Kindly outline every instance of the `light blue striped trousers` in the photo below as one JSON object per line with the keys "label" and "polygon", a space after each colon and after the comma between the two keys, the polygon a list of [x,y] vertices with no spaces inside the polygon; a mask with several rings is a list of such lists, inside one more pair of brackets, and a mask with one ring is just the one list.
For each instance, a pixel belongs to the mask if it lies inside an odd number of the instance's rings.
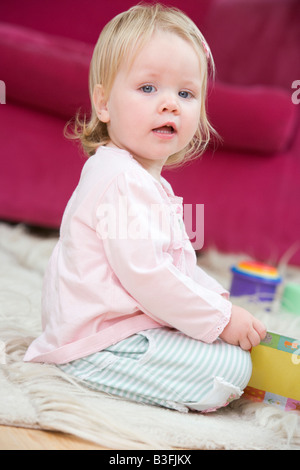
{"label": "light blue striped trousers", "polygon": [[136,402],[160,406],[184,412],[191,410],[206,412],[225,406],[231,401],[239,398],[250,379],[252,368],[250,353],[242,350],[239,346],[230,345],[218,338],[212,345],[191,338],[178,331],[162,327],[140,332],[104,350],[59,366],[65,372],[82,381],[90,388]]}

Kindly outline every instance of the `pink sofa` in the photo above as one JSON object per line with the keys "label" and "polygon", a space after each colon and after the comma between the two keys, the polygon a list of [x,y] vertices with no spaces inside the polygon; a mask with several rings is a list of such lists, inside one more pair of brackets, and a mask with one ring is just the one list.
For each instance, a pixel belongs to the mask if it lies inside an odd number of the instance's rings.
{"label": "pink sofa", "polygon": [[[292,101],[292,82],[300,79],[299,53],[300,10],[298,0],[172,0],[172,4],[186,11],[203,31],[214,54],[217,70],[217,82],[209,89],[208,108],[211,121],[224,140],[216,149],[212,146],[202,158],[178,170],[166,171],[165,175],[187,204],[205,204],[205,231],[204,248],[215,247],[226,252],[244,252],[263,261],[276,263],[285,253],[291,263],[300,265],[300,157],[299,106]],[[79,107],[88,111],[89,105],[87,82],[90,57],[101,28],[110,18],[137,2],[114,0],[90,0],[83,5],[80,0],[62,0],[54,5],[52,1],[29,0],[25,2],[11,0],[1,5],[0,34],[0,79],[6,84],[6,104],[0,107],[1,166],[0,179],[0,219],[54,228],[59,226],[64,207],[77,182],[84,159],[77,147],[63,136],[64,125],[74,114]]]}

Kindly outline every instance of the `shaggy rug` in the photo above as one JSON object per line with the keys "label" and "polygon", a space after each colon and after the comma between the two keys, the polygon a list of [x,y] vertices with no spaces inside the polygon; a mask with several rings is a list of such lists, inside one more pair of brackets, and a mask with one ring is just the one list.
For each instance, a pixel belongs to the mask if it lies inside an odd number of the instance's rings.
{"label": "shaggy rug", "polygon": [[[59,431],[72,434],[110,449],[222,449],[244,450],[267,449],[300,449],[299,413],[287,412],[266,404],[250,402],[243,398],[231,403],[228,407],[211,414],[192,413],[184,414],[174,411],[132,403],[89,390],[69,378],[53,365],[23,363],[22,358],[29,344],[40,331],[40,301],[42,280],[46,264],[56,241],[56,235],[42,236],[23,226],[12,226],[1,223],[0,230],[0,424],[7,425]],[[252,311],[265,321],[269,329],[300,337],[300,316],[282,314],[275,301],[270,312],[263,310],[261,305],[251,304]],[[230,266],[244,257],[224,255],[211,251],[202,255],[199,261],[204,268],[222,282],[226,287],[230,287]],[[286,279],[300,279],[300,270],[283,264],[281,270]],[[248,300],[239,298],[241,303]]]}

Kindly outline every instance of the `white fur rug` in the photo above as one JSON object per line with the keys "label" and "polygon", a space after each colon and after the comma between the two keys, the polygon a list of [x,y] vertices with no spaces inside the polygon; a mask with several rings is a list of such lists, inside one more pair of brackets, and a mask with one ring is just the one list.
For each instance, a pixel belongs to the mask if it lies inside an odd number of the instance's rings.
{"label": "white fur rug", "polygon": [[[22,359],[27,347],[40,330],[40,299],[42,280],[45,267],[56,240],[55,236],[47,237],[34,234],[22,226],[12,227],[0,222],[0,424],[60,431],[72,434],[111,449],[228,449],[300,449],[299,413],[285,412],[272,406],[240,399],[224,409],[205,415],[198,413],[181,414],[175,411],[131,403],[88,390],[69,379],[55,366],[23,363]],[[279,314],[275,301],[272,313],[263,312],[260,306],[251,306],[253,312],[265,320],[269,329],[300,337],[300,316]],[[245,256],[224,256],[212,251],[201,256],[200,260],[203,267],[221,281],[226,287],[230,287],[230,266]],[[285,279],[300,279],[300,269],[287,268],[283,266]]]}

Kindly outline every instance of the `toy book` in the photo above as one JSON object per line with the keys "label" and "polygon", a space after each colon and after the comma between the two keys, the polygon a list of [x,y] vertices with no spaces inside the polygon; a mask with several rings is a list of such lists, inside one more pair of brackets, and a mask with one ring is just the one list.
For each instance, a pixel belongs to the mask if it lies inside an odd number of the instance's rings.
{"label": "toy book", "polygon": [[257,346],[251,349],[251,355],[253,367],[251,378],[245,390],[243,396],[251,400],[271,404],[287,411],[300,411],[300,340],[278,334],[272,332],[268,332],[265,339]]}

